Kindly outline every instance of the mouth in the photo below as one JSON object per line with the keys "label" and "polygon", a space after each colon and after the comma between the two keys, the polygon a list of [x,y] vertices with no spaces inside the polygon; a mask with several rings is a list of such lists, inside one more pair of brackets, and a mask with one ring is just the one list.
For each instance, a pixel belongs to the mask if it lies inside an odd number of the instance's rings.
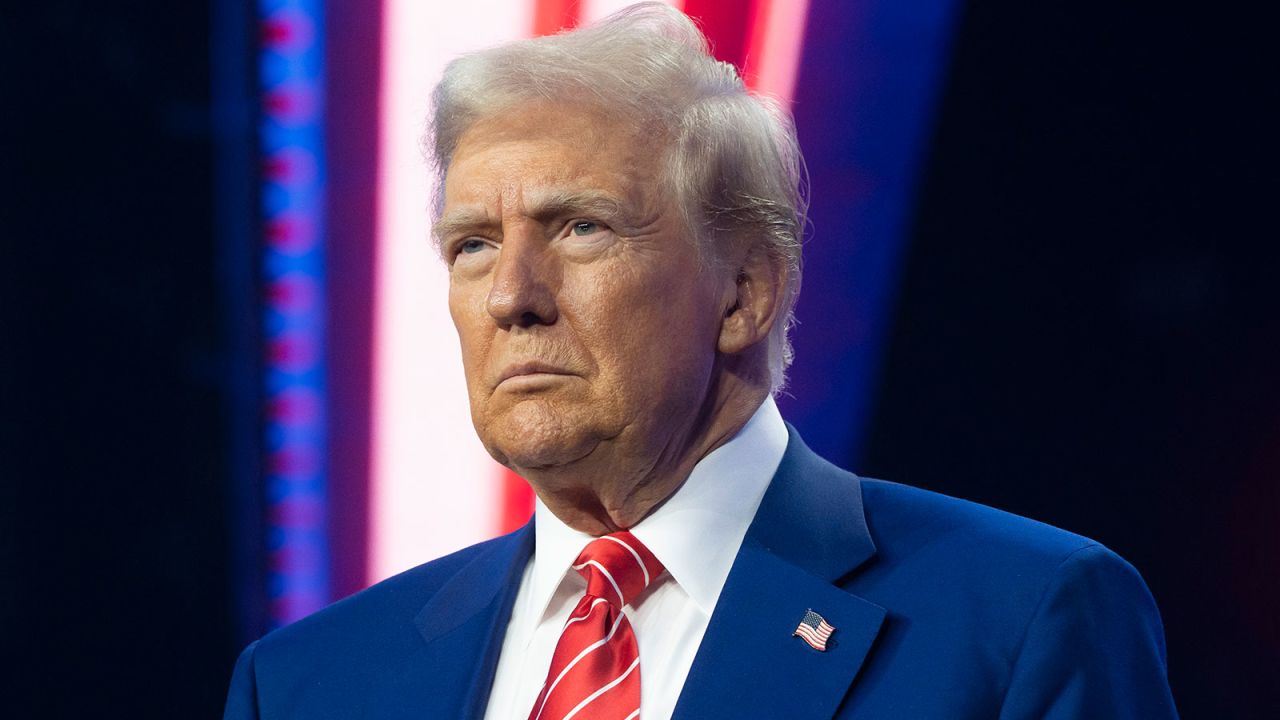
{"label": "mouth", "polygon": [[538,361],[532,361],[509,365],[499,375],[495,387],[500,386],[507,382],[522,383],[574,375],[566,369]]}

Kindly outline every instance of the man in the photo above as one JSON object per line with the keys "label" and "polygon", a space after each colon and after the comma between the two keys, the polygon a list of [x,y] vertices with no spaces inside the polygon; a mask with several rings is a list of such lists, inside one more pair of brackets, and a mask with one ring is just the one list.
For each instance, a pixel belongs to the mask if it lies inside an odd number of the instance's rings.
{"label": "man", "polygon": [[709,58],[702,37],[686,18],[662,5],[634,7],[593,28],[493,49],[455,61],[437,89],[433,136],[442,189],[435,232],[452,280],[448,306],[459,332],[474,424],[489,453],[532,483],[540,501],[530,526],[394,577],[251,645],[239,660],[227,708],[227,718],[778,718],[1176,718],[1166,679],[1162,630],[1153,601],[1137,573],[1115,554],[1084,538],[973,504],[845,473],[814,455],[779,415],[772,399],[791,357],[786,335],[799,283],[803,212],[794,132],[784,114],[746,93],[735,70]]}

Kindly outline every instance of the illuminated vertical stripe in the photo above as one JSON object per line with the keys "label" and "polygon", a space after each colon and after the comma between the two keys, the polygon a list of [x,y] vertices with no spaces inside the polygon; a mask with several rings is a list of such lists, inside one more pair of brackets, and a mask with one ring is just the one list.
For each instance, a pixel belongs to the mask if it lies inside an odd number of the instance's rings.
{"label": "illuminated vertical stripe", "polygon": [[469,0],[460,3],[384,0],[383,13],[375,281],[376,285],[371,433],[369,579],[373,581],[493,535],[496,528],[501,469],[481,447],[471,423],[456,334],[447,312],[447,272],[435,255],[429,236],[429,206],[433,185],[420,146],[431,91],[448,61],[465,52],[529,35],[534,9],[531,0]]}
{"label": "illuminated vertical stripe", "polygon": [[577,27],[580,17],[581,0],[533,0],[534,4],[533,22],[531,28],[533,37],[554,34],[563,29]]}
{"label": "illuminated vertical stripe", "polygon": [[261,50],[259,59],[262,105],[260,145],[262,155],[263,281],[265,296],[263,305],[266,480],[266,533],[268,568],[269,620],[274,627],[286,624],[323,607],[330,599],[326,526],[324,313],[324,174],[322,118],[324,73],[322,2],[301,0],[261,0],[258,6],[261,22]]}
{"label": "illuminated vertical stripe", "polygon": [[807,17],[808,0],[758,0],[743,73],[753,90],[773,97],[784,103],[790,103],[793,99]]}
{"label": "illuminated vertical stripe", "polygon": [[686,0],[683,9],[701,28],[715,57],[740,69],[743,67],[751,34],[752,23],[759,0]]}
{"label": "illuminated vertical stripe", "polygon": [[748,87],[753,91],[773,97],[786,105],[792,101],[807,17],[808,0],[754,0],[747,2],[736,0],[687,0],[682,8],[698,21],[708,39],[717,58],[738,66]]}
{"label": "illuminated vertical stripe", "polygon": [[798,307],[797,358],[789,395],[780,402],[783,412],[799,428],[812,450],[845,464],[856,464],[877,401],[877,379],[885,348],[902,261],[909,241],[918,174],[928,146],[939,83],[944,76],[955,15],[967,6],[955,0],[931,0],[927,2],[813,3],[809,9],[805,55],[815,62],[802,68],[796,107],[797,122],[809,142],[807,170],[814,192],[808,214],[815,231],[806,244],[805,298]]}

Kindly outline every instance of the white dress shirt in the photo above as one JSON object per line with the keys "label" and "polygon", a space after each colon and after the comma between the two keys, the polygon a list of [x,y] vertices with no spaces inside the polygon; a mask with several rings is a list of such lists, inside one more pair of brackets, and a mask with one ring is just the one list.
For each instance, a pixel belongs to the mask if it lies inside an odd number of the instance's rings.
{"label": "white dress shirt", "polygon": [[[668,569],[637,607],[623,607],[636,635],[641,663],[641,720],[669,720],[738,550],[789,441],[786,427],[772,398],[767,398],[735,437],[699,461],[682,487],[671,498],[630,530]],[[587,582],[570,566],[593,537],[566,526],[539,501],[535,511],[535,552],[525,568],[506,633],[485,715],[486,720],[526,720],[545,680],[562,627],[584,592]]]}

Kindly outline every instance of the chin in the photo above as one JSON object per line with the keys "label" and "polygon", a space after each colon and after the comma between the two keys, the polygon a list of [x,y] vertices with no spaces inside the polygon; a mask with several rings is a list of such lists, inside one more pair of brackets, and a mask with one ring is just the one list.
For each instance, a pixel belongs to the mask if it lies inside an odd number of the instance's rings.
{"label": "chin", "polygon": [[518,402],[501,412],[477,429],[490,453],[500,462],[514,468],[534,469],[564,465],[580,459],[591,452],[597,445],[600,435],[589,431],[586,423],[575,417],[576,413],[563,411],[543,399],[531,399]]}

